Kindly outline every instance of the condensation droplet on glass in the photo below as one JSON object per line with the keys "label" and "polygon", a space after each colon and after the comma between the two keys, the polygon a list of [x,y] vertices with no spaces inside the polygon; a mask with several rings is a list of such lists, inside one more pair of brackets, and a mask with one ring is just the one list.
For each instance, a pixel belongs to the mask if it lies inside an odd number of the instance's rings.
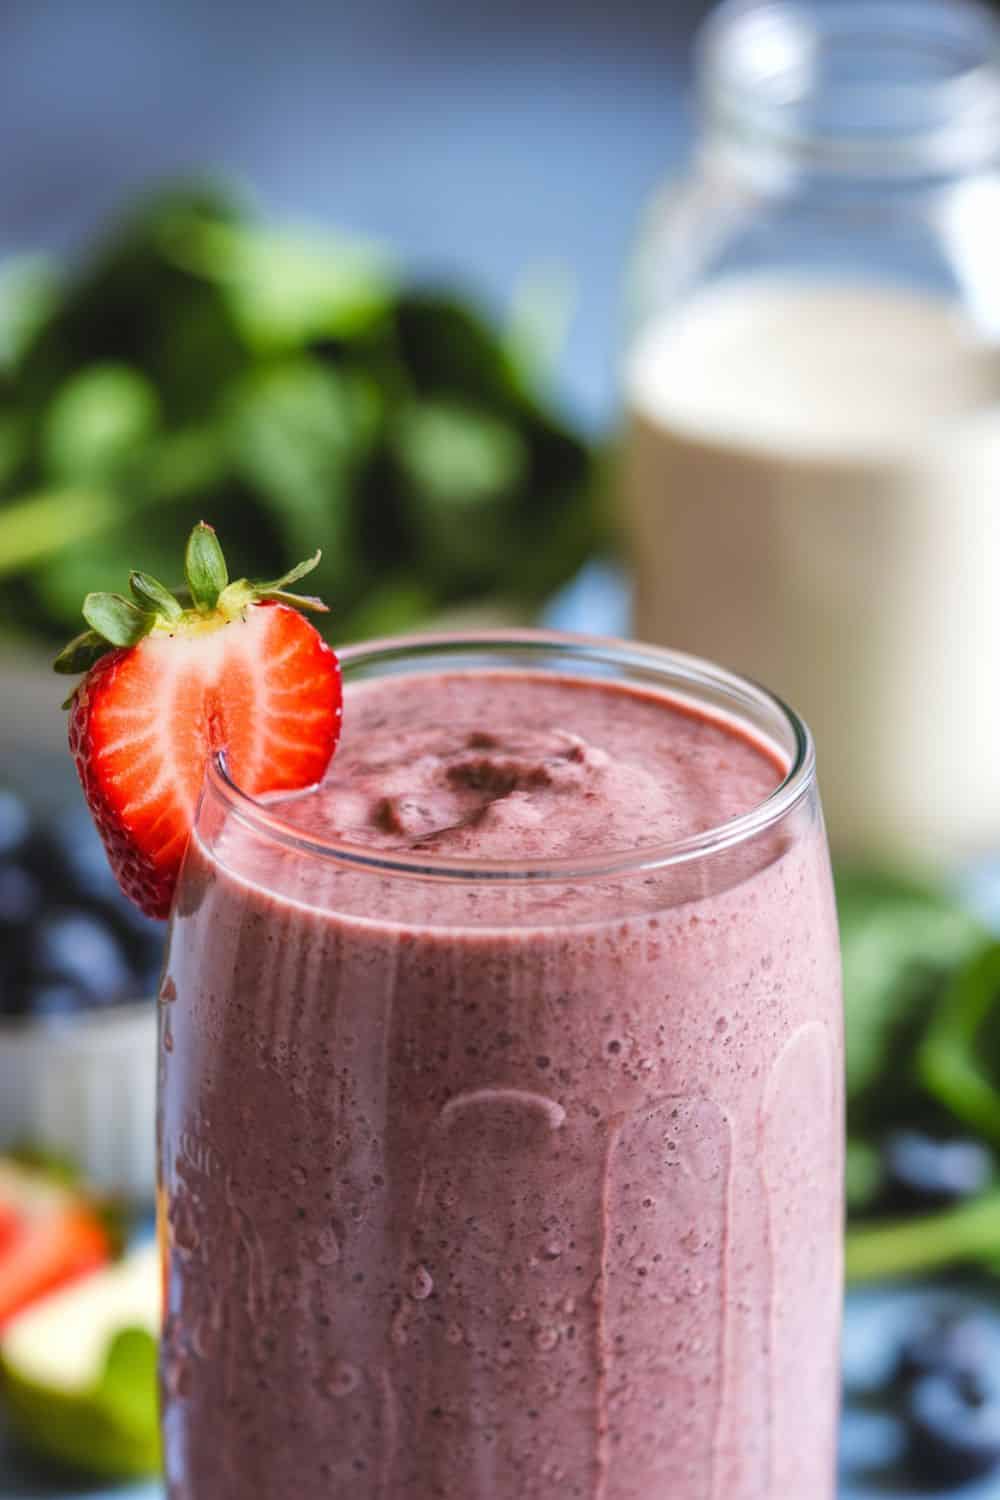
{"label": "condensation droplet on glass", "polygon": [[318,1230],[314,1243],[314,1257],[316,1264],[322,1267],[329,1267],[338,1263],[340,1259],[341,1251],[340,1243],[337,1235],[333,1228],[329,1226]]}
{"label": "condensation droplet on glass", "polygon": [[174,1044],[172,1031],[169,1026],[165,1026],[163,1033],[163,1048],[168,1053],[172,1053]]}
{"label": "condensation droplet on glass", "polygon": [[177,989],[174,981],[170,976],[166,976],[159,990],[158,997],[162,1004],[169,1004],[175,1001],[177,997]]}
{"label": "condensation droplet on glass", "polygon": [[394,1315],[391,1326],[390,1335],[392,1342],[399,1347],[405,1346],[409,1339],[405,1306],[401,1306]]}
{"label": "condensation droplet on glass", "polygon": [[555,1260],[559,1258],[563,1251],[563,1243],[557,1238],[554,1237],[545,1242],[542,1248],[542,1254],[545,1260]]}
{"label": "condensation droplet on glass", "polygon": [[417,1265],[411,1274],[408,1289],[410,1297],[417,1302],[425,1300],[432,1294],[434,1286],[433,1279],[424,1265]]}
{"label": "condensation droplet on glass", "polygon": [[549,1326],[543,1326],[535,1331],[532,1342],[538,1351],[544,1353],[554,1351],[560,1340],[560,1334],[557,1328]]}
{"label": "condensation droplet on glass", "polygon": [[344,1360],[337,1360],[329,1368],[323,1377],[323,1388],[328,1395],[337,1398],[343,1398],[353,1393],[361,1384],[361,1373],[355,1366]]}
{"label": "condensation droplet on glass", "polygon": [[189,1362],[181,1356],[175,1356],[167,1361],[165,1369],[165,1383],[168,1391],[172,1397],[182,1399],[190,1395],[193,1382],[193,1375]]}
{"label": "condensation droplet on glass", "polygon": [[463,1343],[464,1339],[464,1332],[462,1328],[459,1324],[452,1322],[447,1326],[445,1336],[448,1343],[454,1345],[459,1345]]}
{"label": "condensation droplet on glass", "polygon": [[525,1321],[528,1315],[526,1307],[519,1305],[511,1309],[510,1317],[510,1321],[514,1323],[519,1323]]}

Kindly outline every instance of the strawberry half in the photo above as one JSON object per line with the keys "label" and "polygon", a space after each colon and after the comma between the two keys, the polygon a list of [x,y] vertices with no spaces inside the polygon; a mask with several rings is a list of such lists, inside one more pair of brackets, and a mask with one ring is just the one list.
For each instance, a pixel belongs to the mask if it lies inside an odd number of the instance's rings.
{"label": "strawberry half", "polygon": [[318,554],[272,583],[230,582],[214,529],[202,523],[191,533],[184,562],[191,602],[184,603],[148,574],[131,574],[132,599],[110,594],[88,594],[82,611],[91,629],[72,642],[54,663],[57,672],[87,672],[70,699],[69,741],[85,795],[121,888],[148,916],[167,917],[196,812],[207,762],[215,752],[224,751],[230,776],[250,795],[303,788],[321,780],[340,736],[342,694],[339,662],[301,609],[325,610],[320,600],[288,593],[288,586],[316,567]]}

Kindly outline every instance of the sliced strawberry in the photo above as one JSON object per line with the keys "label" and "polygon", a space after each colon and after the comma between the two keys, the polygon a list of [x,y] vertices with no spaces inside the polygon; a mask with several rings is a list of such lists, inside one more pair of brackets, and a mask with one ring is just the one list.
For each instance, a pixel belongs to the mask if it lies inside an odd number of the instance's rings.
{"label": "sliced strawberry", "polygon": [[224,750],[230,775],[241,788],[253,795],[305,787],[321,779],[340,738],[341,684],[338,658],[298,608],[322,608],[319,601],[288,594],[287,585],[317,563],[318,556],[273,584],[229,583],[214,533],[204,525],[196,529],[188,545],[187,570],[194,606],[185,610],[157,581],[133,574],[132,591],[138,605],[118,596],[89,595],[83,610],[93,630],[73,643],[57,664],[58,670],[90,669],[72,697],[68,740],[85,794],[121,887],[144,912],[166,917],[194,820],[207,762],[213,753]]}
{"label": "sliced strawberry", "polygon": [[96,1208],[74,1190],[50,1180],[47,1175],[0,1160],[0,1219],[3,1225],[3,1239],[0,1248],[0,1326],[42,1294],[102,1266],[111,1258],[111,1236]]}
{"label": "sliced strawberry", "polygon": [[104,1265],[110,1258],[108,1237],[98,1218],[85,1206],[69,1205],[51,1215],[26,1224],[0,1256],[0,1331],[8,1319],[42,1295]]}

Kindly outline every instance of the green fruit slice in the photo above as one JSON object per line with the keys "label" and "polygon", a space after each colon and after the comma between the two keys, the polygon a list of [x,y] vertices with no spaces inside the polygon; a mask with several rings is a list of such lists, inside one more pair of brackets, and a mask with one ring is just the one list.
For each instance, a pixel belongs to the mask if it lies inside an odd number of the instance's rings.
{"label": "green fruit slice", "polygon": [[118,1262],[44,1298],[10,1321],[0,1341],[0,1368],[6,1405],[14,1431],[37,1453],[71,1468],[105,1478],[138,1477],[158,1472],[160,1462],[156,1383],[156,1351],[160,1320],[160,1273],[156,1247],[149,1245]]}

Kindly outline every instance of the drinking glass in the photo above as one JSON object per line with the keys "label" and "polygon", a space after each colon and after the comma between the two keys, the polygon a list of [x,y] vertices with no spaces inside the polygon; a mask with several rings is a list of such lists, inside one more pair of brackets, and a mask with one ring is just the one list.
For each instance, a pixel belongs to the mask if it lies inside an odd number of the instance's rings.
{"label": "drinking glass", "polygon": [[527,862],[449,858],[330,842],[235,786],[221,757],[210,765],[172,920],[160,1009],[159,1149],[166,1302],[161,1373],[169,1500],[571,1500],[833,1500],[842,1248],[842,1023],[835,909],[810,736],[796,715],[761,688],[695,658],[618,642],[529,632],[386,642],[344,651],[346,738],[356,696],[378,680],[489,672],[513,699],[526,675],[613,693],[614,712],[628,714],[635,695],[669,698],[678,712],[731,725],[781,763],[780,785],[760,804],[715,828],[672,842],[651,829],[642,847]]}

